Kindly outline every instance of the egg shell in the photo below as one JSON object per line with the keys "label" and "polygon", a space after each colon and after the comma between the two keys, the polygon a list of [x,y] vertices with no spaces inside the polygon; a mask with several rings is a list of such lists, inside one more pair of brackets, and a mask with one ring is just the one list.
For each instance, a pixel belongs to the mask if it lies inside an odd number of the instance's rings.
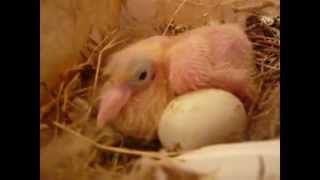
{"label": "egg shell", "polygon": [[207,89],[205,90],[198,90],[178,97],[171,101],[166,108],[163,113],[159,124],[158,133],[159,138],[162,144],[166,149],[171,150],[177,148],[181,148],[185,150],[198,148],[206,145],[238,141],[242,139],[247,126],[247,114],[241,101],[235,96],[227,91],[216,89]]}

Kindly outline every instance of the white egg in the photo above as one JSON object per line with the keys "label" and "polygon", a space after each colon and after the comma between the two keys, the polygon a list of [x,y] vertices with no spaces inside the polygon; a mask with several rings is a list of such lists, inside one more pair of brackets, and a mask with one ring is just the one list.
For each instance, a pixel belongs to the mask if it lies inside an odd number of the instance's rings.
{"label": "white egg", "polygon": [[201,90],[192,92],[179,97],[170,102],[164,111],[159,124],[158,133],[159,138],[162,144],[165,148],[170,150],[178,147],[186,150],[198,148],[206,145],[230,142],[240,140],[243,136],[247,126],[247,114],[241,101],[234,95],[226,91],[215,89],[208,89],[206,90]]}

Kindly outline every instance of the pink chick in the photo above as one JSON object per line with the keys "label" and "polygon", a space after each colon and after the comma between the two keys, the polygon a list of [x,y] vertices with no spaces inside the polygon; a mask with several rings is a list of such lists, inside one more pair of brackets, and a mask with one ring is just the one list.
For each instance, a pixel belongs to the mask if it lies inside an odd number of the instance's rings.
{"label": "pink chick", "polygon": [[217,88],[224,89],[233,93],[239,97],[243,101],[251,100],[254,96],[254,87],[251,78],[251,72],[254,68],[252,56],[252,48],[250,43],[244,32],[235,25],[217,25],[213,26],[199,28],[170,39],[164,36],[156,36],[138,42],[114,54],[109,58],[108,63],[104,71],[105,75],[110,77],[110,82],[103,87],[101,93],[99,110],[97,120],[98,127],[103,127],[107,124],[109,124],[126,136],[147,140],[151,140],[156,138],[156,131],[162,113],[166,106],[175,96],[199,89],[210,88]]}

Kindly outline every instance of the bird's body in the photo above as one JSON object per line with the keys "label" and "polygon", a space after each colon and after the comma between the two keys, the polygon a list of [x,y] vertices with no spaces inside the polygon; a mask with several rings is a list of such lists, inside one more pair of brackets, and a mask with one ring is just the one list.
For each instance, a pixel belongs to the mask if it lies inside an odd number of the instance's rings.
{"label": "bird's body", "polygon": [[233,93],[242,99],[252,98],[253,93],[250,85],[251,83],[251,73],[253,72],[254,64],[252,60],[252,49],[251,44],[242,30],[232,25],[225,25],[221,26],[216,26],[199,28],[177,37],[176,41],[165,55],[170,63],[170,74],[169,79],[171,87],[179,94],[183,94],[187,92],[196,90],[200,88],[211,88],[211,87],[224,89]]}
{"label": "bird's body", "polygon": [[251,72],[254,66],[252,58],[252,47],[246,35],[237,26],[231,25],[217,25],[215,26],[198,28],[176,37],[170,38],[163,36],[156,36],[143,40],[124,49],[110,57],[108,65],[105,70],[110,76],[111,83],[102,89],[98,118],[98,124],[101,128],[109,121],[117,129],[125,135],[137,138],[149,140],[155,138],[157,128],[162,112],[170,101],[176,96],[199,89],[210,88],[219,88],[229,91],[233,93],[243,100],[252,99],[254,95],[254,91],[253,84],[251,80]]}

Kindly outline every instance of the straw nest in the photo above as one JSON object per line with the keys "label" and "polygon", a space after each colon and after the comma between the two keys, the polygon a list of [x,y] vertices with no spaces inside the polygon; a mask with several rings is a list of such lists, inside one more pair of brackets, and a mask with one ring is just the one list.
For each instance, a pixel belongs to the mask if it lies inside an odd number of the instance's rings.
{"label": "straw nest", "polygon": [[[126,46],[126,45],[144,37],[157,34],[175,35],[196,27],[210,24],[210,19],[206,14],[202,16],[203,22],[194,25],[174,23],[179,16],[179,13],[187,2],[194,6],[202,6],[192,1],[179,1],[170,15],[162,20],[157,24],[147,24],[103,31],[93,28],[88,36],[88,40],[81,53],[82,61],[73,67],[65,70],[56,88],[49,88],[46,82],[40,82],[41,87],[49,94],[49,100],[40,106],[40,122],[41,166],[40,170],[42,179],[100,179],[115,178],[154,179],[148,172],[154,167],[144,168],[137,168],[136,160],[141,156],[164,160],[184,152],[165,152],[157,141],[146,143],[125,138],[111,129],[98,130],[95,126],[96,108],[96,97],[99,87],[103,81],[100,76],[100,69],[104,66],[103,57]],[[246,140],[258,140],[271,139],[279,136],[280,132],[279,102],[280,96],[280,17],[260,16],[258,9],[263,7],[257,6],[248,7],[236,7],[234,12],[246,11],[244,26],[248,35],[254,46],[257,72],[256,79],[259,85],[259,97],[249,110],[250,124]],[[176,174],[171,170],[175,179],[193,179],[197,175]],[[125,22],[130,25],[130,19],[127,12]],[[248,9],[255,9],[248,13]]]}

